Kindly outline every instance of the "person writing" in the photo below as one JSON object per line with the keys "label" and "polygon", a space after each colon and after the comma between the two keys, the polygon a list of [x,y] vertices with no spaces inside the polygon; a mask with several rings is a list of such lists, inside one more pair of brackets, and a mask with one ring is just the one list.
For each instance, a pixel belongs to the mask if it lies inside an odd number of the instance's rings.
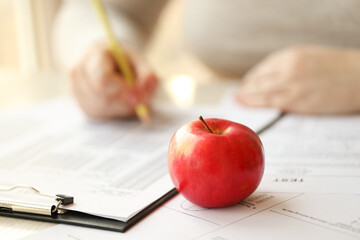
{"label": "person writing", "polygon": [[[242,80],[237,93],[237,100],[244,105],[255,107],[275,107],[287,112],[306,114],[346,114],[360,112],[360,97],[358,93],[360,89],[360,33],[357,28],[360,22],[360,16],[356,13],[360,3],[355,0],[319,0],[313,1],[307,0],[295,2],[283,0],[264,1],[232,0],[227,1],[205,0],[187,1],[184,19],[184,30],[187,43],[198,58],[220,76],[236,77]],[[88,115],[103,118],[132,116],[136,105],[141,102],[149,106],[158,84],[157,77],[144,59],[142,53],[151,34],[156,26],[157,19],[167,1],[161,0],[146,1],[142,0],[104,0],[117,39],[124,47],[136,77],[137,82],[136,87],[129,87],[118,68],[110,51],[99,22],[89,2],[85,0],[70,0],[64,2],[57,19],[55,30],[55,48],[59,60],[69,72],[74,92],[79,104]]]}

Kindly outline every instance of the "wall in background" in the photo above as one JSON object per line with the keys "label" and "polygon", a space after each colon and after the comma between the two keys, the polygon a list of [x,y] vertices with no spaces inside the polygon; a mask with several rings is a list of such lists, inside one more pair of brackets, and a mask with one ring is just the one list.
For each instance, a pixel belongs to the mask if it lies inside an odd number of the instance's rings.
{"label": "wall in background", "polygon": [[58,0],[0,0],[0,71],[21,72],[26,74],[38,71],[48,70],[52,68],[52,62],[50,44],[50,37],[52,24],[55,13],[60,3]]}
{"label": "wall in background", "polygon": [[0,67],[5,68],[15,68],[19,66],[19,55],[17,45],[17,35],[16,31],[14,11],[12,1],[6,0],[0,0]]}

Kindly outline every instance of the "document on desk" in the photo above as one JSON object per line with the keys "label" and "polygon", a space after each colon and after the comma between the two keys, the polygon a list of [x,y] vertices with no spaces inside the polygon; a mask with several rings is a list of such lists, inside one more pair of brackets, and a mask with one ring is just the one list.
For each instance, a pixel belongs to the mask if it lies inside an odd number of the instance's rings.
{"label": "document on desk", "polygon": [[360,115],[334,116],[312,116],[290,115],[285,116],[278,122],[260,136],[264,146],[266,159],[264,178],[259,188],[260,191],[273,192],[297,192],[320,193],[335,193],[360,194]]}
{"label": "document on desk", "polygon": [[[278,116],[278,111],[268,111],[260,119],[254,111],[244,109],[234,110],[230,113],[221,105],[213,107],[201,106],[188,109],[180,109],[170,104],[157,104],[153,118],[153,125],[149,128],[133,119],[123,120],[96,120],[85,117],[72,101],[56,100],[26,111],[10,113],[0,116],[0,165],[0,188],[5,188],[20,184],[30,185],[44,193],[55,195],[59,193],[74,196],[75,204],[65,208],[123,221],[127,220],[172,189],[174,188],[167,173],[167,152],[168,144],[173,134],[180,125],[198,118],[200,113],[205,117],[225,117],[234,116],[232,120],[245,123],[255,130],[259,129]],[[18,200],[54,204],[53,201],[25,190],[16,191],[0,192],[0,199]],[[246,116],[246,121],[242,121],[241,116]]]}
{"label": "document on desk", "polygon": [[110,240],[114,239],[178,239],[221,240],[254,239],[345,239],[360,239],[360,209],[358,205],[360,201],[359,178],[359,150],[360,116],[322,117],[287,115],[269,129],[260,135],[265,148],[266,164],[264,177],[257,191],[239,204],[232,207],[219,209],[205,209],[194,205],[178,195],[148,217],[148,221],[141,221],[134,230],[123,234],[107,231],[62,225],[58,225],[24,239],[28,240],[43,240],[55,235],[61,240],[85,239],[89,240],[102,238]]}
{"label": "document on desk", "polygon": [[360,238],[360,210],[358,206],[360,195],[349,195],[289,193],[271,193],[257,192],[234,207],[215,209],[207,209],[196,206],[186,200],[180,194],[149,216],[149,221],[141,221],[134,230],[121,234],[114,232],[63,225],[59,225],[22,239],[26,240],[44,240],[55,235],[57,240],[92,240],[101,239],[114,240],[118,239],[131,240],[139,239],[176,240],[194,239],[199,240],[228,240],[247,239],[251,240],[264,239],[309,239],[348,240]]}

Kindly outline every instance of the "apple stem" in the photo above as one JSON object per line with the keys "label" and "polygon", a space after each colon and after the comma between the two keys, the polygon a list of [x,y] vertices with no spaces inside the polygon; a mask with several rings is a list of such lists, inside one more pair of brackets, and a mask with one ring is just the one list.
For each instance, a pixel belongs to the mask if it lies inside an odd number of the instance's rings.
{"label": "apple stem", "polygon": [[199,116],[199,120],[203,123],[206,128],[210,133],[214,133],[212,130],[205,121],[202,116]]}

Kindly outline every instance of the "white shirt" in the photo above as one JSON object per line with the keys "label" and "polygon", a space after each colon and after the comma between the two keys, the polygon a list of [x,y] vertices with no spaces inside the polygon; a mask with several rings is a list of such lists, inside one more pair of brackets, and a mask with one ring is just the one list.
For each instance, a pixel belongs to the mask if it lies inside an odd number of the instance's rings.
{"label": "white shirt", "polygon": [[[184,20],[184,31],[186,40],[192,51],[206,64],[216,71],[229,75],[241,75],[270,52],[293,45],[303,45],[307,44],[316,45],[339,46],[355,48],[360,48],[360,0],[302,0],[298,1],[284,0],[188,0],[186,6]],[[70,0],[65,2],[58,19],[56,37],[59,55],[64,59],[70,56],[74,59],[90,42],[100,38],[103,32],[87,0]],[[107,0],[106,3],[118,37],[122,41],[140,48],[144,45],[156,22],[158,16],[167,0]]]}

